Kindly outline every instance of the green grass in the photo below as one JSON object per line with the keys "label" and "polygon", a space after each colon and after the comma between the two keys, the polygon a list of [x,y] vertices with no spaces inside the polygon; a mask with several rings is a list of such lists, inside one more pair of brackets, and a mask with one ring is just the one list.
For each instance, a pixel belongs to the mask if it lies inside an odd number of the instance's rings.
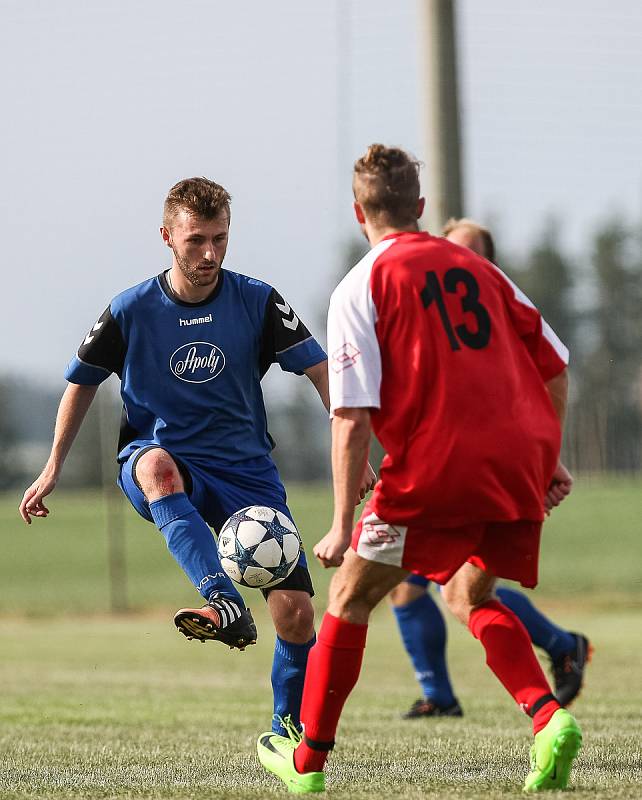
{"label": "green grass", "polygon": [[[261,636],[257,646],[242,653],[214,644],[189,643],[173,631],[169,620],[152,615],[121,619],[0,620],[2,646],[0,722],[0,798],[260,798],[285,796],[274,779],[257,768],[254,753],[255,736],[268,726],[270,711],[269,671],[272,637],[263,609],[258,613]],[[347,705],[328,773],[328,784],[335,798],[516,798],[528,766],[529,722],[514,706],[485,667],[481,647],[462,629],[451,627],[450,653],[454,682],[467,715],[462,719],[402,722],[397,715],[415,698],[415,686],[387,609],[382,609],[373,620],[362,678]],[[574,796],[606,798],[639,798],[642,792],[640,667],[637,655],[642,647],[639,615],[627,610],[616,617],[607,612],[569,615],[568,623],[590,631],[597,648],[584,695],[576,702],[576,713],[585,730],[585,745],[573,778]]]}
{"label": "green grass", "polygon": [[[0,504],[0,798],[285,798],[276,781],[257,767],[253,748],[257,734],[269,726],[271,700],[269,678],[273,634],[259,594],[250,593],[260,630],[259,645],[240,654],[215,643],[188,643],[172,628],[171,611],[196,597],[170,558],[158,533],[127,509],[124,517],[128,562],[130,615],[110,617],[102,500],[95,494],[57,494],[51,498],[52,517],[26,528],[16,515],[17,498],[7,497]],[[373,616],[362,677],[345,710],[328,773],[328,787],[335,798],[518,798],[527,766],[529,724],[484,665],[483,650],[466,631],[449,621],[449,655],[454,686],[467,714],[463,719],[403,722],[398,717],[418,693],[388,609],[381,606]],[[542,561],[542,585],[533,598],[561,624],[588,633],[596,648],[586,688],[574,709],[585,731],[585,745],[573,777],[573,797],[630,799],[642,797],[642,666],[642,601],[639,482],[581,481],[575,494],[547,522]],[[327,492],[309,487],[292,490],[290,502],[308,545],[325,532],[331,512]],[[324,605],[328,574],[314,568],[318,609]]]}
{"label": "green grass", "polygon": [[[0,586],[0,613],[39,615],[71,612],[91,613],[110,610],[104,500],[98,493],[53,493],[48,504],[52,515],[27,527],[16,513],[19,496],[0,496]],[[539,596],[562,602],[608,606],[642,603],[642,537],[639,530],[642,517],[642,480],[580,480],[572,496],[553,513],[544,528]],[[166,550],[162,536],[118,497],[126,544],[129,604],[134,610],[166,608],[194,601],[194,593]],[[298,486],[290,489],[289,503],[308,549],[327,531],[331,518],[331,498],[328,488]],[[319,597],[325,599],[328,573],[311,565]]]}

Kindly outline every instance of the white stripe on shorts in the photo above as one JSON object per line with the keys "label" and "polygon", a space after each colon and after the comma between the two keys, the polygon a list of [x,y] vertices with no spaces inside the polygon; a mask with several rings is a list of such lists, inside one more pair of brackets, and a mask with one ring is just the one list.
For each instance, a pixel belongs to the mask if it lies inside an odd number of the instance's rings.
{"label": "white stripe on shorts", "polygon": [[401,567],[407,531],[407,526],[389,524],[379,519],[373,512],[363,519],[356,553],[364,559],[394,566]]}

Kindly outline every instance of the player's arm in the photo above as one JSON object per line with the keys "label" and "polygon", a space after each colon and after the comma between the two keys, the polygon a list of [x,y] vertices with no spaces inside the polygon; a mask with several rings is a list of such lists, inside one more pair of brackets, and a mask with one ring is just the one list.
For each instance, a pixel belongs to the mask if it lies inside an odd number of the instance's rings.
{"label": "player's arm", "polygon": [[[329,413],[330,409],[329,381],[328,374],[328,364],[327,359],[317,364],[304,370],[304,372],[315,387],[324,406]],[[365,467],[355,493],[353,503],[358,503],[364,499],[368,491],[372,490],[376,483],[376,475],[370,464],[366,459]]]}
{"label": "player's arm", "polygon": [[330,400],[330,411],[332,415],[332,461],[334,500],[334,515],[331,529],[313,550],[324,567],[337,566],[343,562],[344,553],[350,545],[354,511],[354,497],[367,462],[371,433],[371,410],[380,408],[381,355],[375,329],[376,311],[370,290],[369,271],[373,263],[363,260],[339,285],[332,295],[328,314],[327,335],[331,364],[329,372]]}
{"label": "player's arm", "polygon": [[[561,503],[571,493],[573,482],[573,477],[561,461],[558,461],[551,483],[545,497],[545,507],[547,512]],[[568,370],[566,368],[545,383],[550,398],[563,430],[566,414],[568,398]]]}
{"label": "player's arm", "polygon": [[39,476],[25,492],[19,510],[22,517],[27,524],[31,524],[31,517],[46,517],[49,511],[42,500],[53,491],[59,479],[66,458],[98,389],[98,385],[78,385],[69,383],[63,395],[58,409],[51,452],[44,468]]}
{"label": "player's arm", "polygon": [[565,367],[559,374],[548,380],[545,384],[556,413],[563,429],[565,421],[568,398],[568,392],[569,384],[568,371]]}
{"label": "player's arm", "polygon": [[49,512],[42,500],[52,492],[59,478],[66,458],[100,384],[114,372],[121,376],[126,350],[124,338],[119,325],[113,316],[110,303],[85,337],[66,370],[65,377],[69,382],[60,403],[56,420],[53,444],[49,458],[41,474],[25,492],[18,511],[27,524],[31,524],[31,517],[46,517]]}
{"label": "player's arm", "polygon": [[330,406],[328,370],[328,363],[326,359],[303,370],[305,374],[314,386],[327,412],[329,412]]}
{"label": "player's arm", "polygon": [[354,497],[359,488],[367,462],[371,432],[370,413],[367,408],[340,408],[335,410],[332,422],[332,462],[334,501],[334,515],[331,530],[323,537],[312,550],[324,567],[338,566],[343,562],[344,554],[350,545],[354,517]]}

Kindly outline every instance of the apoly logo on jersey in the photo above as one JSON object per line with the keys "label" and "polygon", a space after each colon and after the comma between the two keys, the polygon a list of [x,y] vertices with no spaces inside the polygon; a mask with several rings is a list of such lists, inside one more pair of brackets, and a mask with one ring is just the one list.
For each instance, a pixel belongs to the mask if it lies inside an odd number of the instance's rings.
{"label": "apoly logo on jersey", "polygon": [[225,355],[217,346],[207,342],[192,342],[179,347],[170,358],[170,368],[173,374],[182,381],[193,383],[202,383],[212,380],[220,374],[225,365]]}

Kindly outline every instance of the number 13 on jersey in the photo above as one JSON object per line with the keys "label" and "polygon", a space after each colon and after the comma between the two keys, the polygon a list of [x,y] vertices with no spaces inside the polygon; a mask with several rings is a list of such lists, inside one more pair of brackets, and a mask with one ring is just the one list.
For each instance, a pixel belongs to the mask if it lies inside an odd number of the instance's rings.
{"label": "number 13 on jersey", "polygon": [[[426,272],[426,283],[420,294],[424,308],[428,310],[434,301],[450,344],[452,351],[460,350],[462,344],[472,349],[482,349],[489,343],[491,332],[491,321],[488,311],[479,301],[479,286],[474,276],[469,271],[462,268],[451,268],[443,275],[443,289],[436,271]],[[469,312],[475,316],[477,323],[477,330],[472,330],[465,324],[461,324],[454,327],[450,320],[444,299],[443,290],[448,293],[458,295],[461,305],[462,312]],[[465,289],[465,294],[459,296],[458,287],[462,283]]]}

